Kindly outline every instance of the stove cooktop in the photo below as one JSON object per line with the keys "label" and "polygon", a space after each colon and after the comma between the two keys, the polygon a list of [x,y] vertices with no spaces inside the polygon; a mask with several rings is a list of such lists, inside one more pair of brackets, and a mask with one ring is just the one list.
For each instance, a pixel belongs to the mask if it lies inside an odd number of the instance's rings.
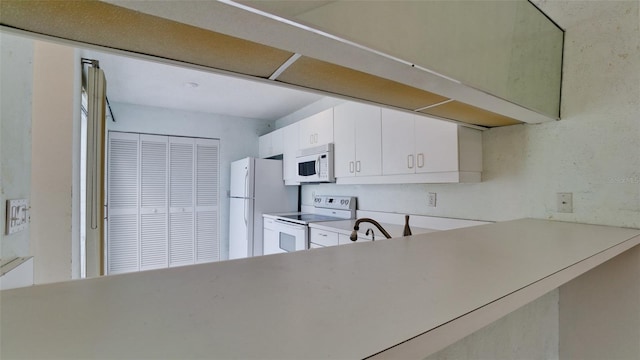
{"label": "stove cooktop", "polygon": [[304,222],[324,221],[341,220],[345,219],[336,217],[329,216],[310,213],[300,213],[298,214],[277,215],[278,217],[293,220]]}

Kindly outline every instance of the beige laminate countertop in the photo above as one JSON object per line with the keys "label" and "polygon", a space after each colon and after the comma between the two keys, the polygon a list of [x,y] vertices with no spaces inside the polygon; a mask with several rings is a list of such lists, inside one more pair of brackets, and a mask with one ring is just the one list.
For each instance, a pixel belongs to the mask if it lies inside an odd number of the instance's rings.
{"label": "beige laminate countertop", "polygon": [[184,358],[296,359],[309,358],[346,359],[370,357],[397,358],[424,357],[525,304],[592,268],[640,243],[640,230],[529,219],[518,220],[381,241],[266,256],[29,287],[0,292],[0,358]]}

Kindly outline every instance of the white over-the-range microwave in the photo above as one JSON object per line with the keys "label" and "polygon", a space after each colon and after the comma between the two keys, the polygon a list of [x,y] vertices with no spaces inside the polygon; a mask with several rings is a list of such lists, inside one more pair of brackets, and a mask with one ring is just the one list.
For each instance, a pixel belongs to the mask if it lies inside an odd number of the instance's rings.
{"label": "white over-the-range microwave", "polygon": [[329,143],[323,145],[311,148],[301,149],[298,151],[296,159],[297,171],[297,181],[301,183],[335,182],[334,171],[334,143]]}

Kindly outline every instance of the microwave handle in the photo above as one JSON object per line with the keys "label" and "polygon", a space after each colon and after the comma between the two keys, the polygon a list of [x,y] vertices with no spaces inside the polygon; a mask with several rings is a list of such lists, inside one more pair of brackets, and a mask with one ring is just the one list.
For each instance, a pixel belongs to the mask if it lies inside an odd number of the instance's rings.
{"label": "microwave handle", "polygon": [[316,161],[315,164],[315,173],[318,174],[320,173],[320,166],[321,156],[318,156]]}

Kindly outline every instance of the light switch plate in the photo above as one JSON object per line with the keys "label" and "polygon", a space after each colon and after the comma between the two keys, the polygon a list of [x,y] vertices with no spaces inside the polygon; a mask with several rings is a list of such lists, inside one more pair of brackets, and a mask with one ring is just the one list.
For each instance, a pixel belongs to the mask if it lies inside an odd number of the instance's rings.
{"label": "light switch plate", "polygon": [[6,234],[9,235],[26,229],[28,222],[28,203],[27,199],[17,199],[15,200],[7,200],[6,215]]}

